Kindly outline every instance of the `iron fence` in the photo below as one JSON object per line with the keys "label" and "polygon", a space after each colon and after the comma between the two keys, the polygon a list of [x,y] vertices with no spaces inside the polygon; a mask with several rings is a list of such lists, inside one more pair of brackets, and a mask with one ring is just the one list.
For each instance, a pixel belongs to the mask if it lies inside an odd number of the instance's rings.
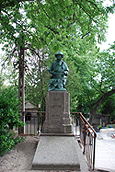
{"label": "iron fence", "polygon": [[96,133],[94,129],[93,128],[82,114],[81,112],[71,112],[71,115],[74,120],[74,122],[77,127],[78,124],[79,128],[79,134],[80,140],[82,144],[83,148],[83,154],[87,155],[86,156],[88,165],[90,169],[94,170],[95,164],[95,153],[96,137]]}

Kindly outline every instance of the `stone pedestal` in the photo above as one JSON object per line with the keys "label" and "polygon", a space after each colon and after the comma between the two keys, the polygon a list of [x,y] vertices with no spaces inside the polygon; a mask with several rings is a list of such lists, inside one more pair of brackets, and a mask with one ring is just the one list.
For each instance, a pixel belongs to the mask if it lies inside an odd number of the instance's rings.
{"label": "stone pedestal", "polygon": [[70,103],[70,94],[65,91],[49,91],[46,96],[46,118],[44,124],[43,123],[42,133],[62,133],[66,134],[68,133],[72,133],[72,126],[70,122],[70,109],[69,111]]}

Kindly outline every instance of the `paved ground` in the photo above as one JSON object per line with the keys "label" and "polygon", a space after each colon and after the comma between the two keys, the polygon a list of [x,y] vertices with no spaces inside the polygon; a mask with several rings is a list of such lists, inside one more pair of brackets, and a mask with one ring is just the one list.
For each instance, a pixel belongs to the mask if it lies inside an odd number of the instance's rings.
{"label": "paved ground", "polygon": [[[114,132],[115,134],[115,129],[113,132],[111,129],[108,131],[106,131],[105,128],[103,132],[97,133],[96,144],[96,148],[95,165],[96,171],[111,172],[115,172],[115,138],[113,138],[111,137]],[[78,127],[74,127],[73,130],[74,130],[74,134],[79,134],[79,129]]]}
{"label": "paved ground", "polygon": [[106,132],[104,133],[97,133],[96,146],[96,151],[95,168],[98,169],[107,171],[111,172],[115,172],[115,138],[112,138],[111,136],[111,132]]}

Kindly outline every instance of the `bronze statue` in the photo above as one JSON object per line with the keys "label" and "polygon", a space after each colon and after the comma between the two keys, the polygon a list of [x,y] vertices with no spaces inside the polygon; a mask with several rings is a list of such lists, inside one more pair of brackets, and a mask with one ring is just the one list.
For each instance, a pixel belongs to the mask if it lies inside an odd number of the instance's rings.
{"label": "bronze statue", "polygon": [[52,74],[51,79],[49,83],[49,90],[47,91],[54,91],[59,90],[66,91],[65,86],[66,80],[69,70],[65,62],[63,61],[62,60],[62,59],[64,56],[62,52],[57,52],[59,53],[55,54],[55,57],[58,59],[52,63],[49,69],[49,72]]}

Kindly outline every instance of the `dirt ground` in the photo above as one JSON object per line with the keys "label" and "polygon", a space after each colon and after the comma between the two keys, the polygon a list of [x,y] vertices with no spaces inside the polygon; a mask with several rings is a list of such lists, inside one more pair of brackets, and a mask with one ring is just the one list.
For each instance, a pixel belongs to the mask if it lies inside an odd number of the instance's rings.
{"label": "dirt ground", "polygon": [[42,170],[44,171],[36,170],[31,170],[32,166],[32,162],[35,152],[37,145],[39,141],[39,136],[26,136],[26,140],[25,138],[24,142],[17,144],[15,149],[13,151],[12,149],[10,153],[7,153],[1,157],[0,158],[0,172],[71,172],[68,170],[63,171],[57,170]]}
{"label": "dirt ground", "polygon": [[15,150],[11,150],[11,152],[10,153],[6,153],[4,156],[0,157],[0,172],[20,172],[24,171],[31,170],[31,165],[33,158],[39,138],[38,136],[27,136],[25,140],[24,141],[24,142],[17,144]]}
{"label": "dirt ground", "polygon": [[[26,136],[26,138],[23,142],[16,145],[16,148],[9,153],[4,154],[1,158],[0,156],[0,172],[72,172],[70,171],[72,170],[31,170],[32,168],[32,163],[36,148],[39,141],[39,136]],[[84,166],[84,162],[81,158],[81,161],[83,161],[81,165],[81,172],[88,172],[88,170],[83,168]],[[78,172],[76,171],[72,171],[73,172]]]}

